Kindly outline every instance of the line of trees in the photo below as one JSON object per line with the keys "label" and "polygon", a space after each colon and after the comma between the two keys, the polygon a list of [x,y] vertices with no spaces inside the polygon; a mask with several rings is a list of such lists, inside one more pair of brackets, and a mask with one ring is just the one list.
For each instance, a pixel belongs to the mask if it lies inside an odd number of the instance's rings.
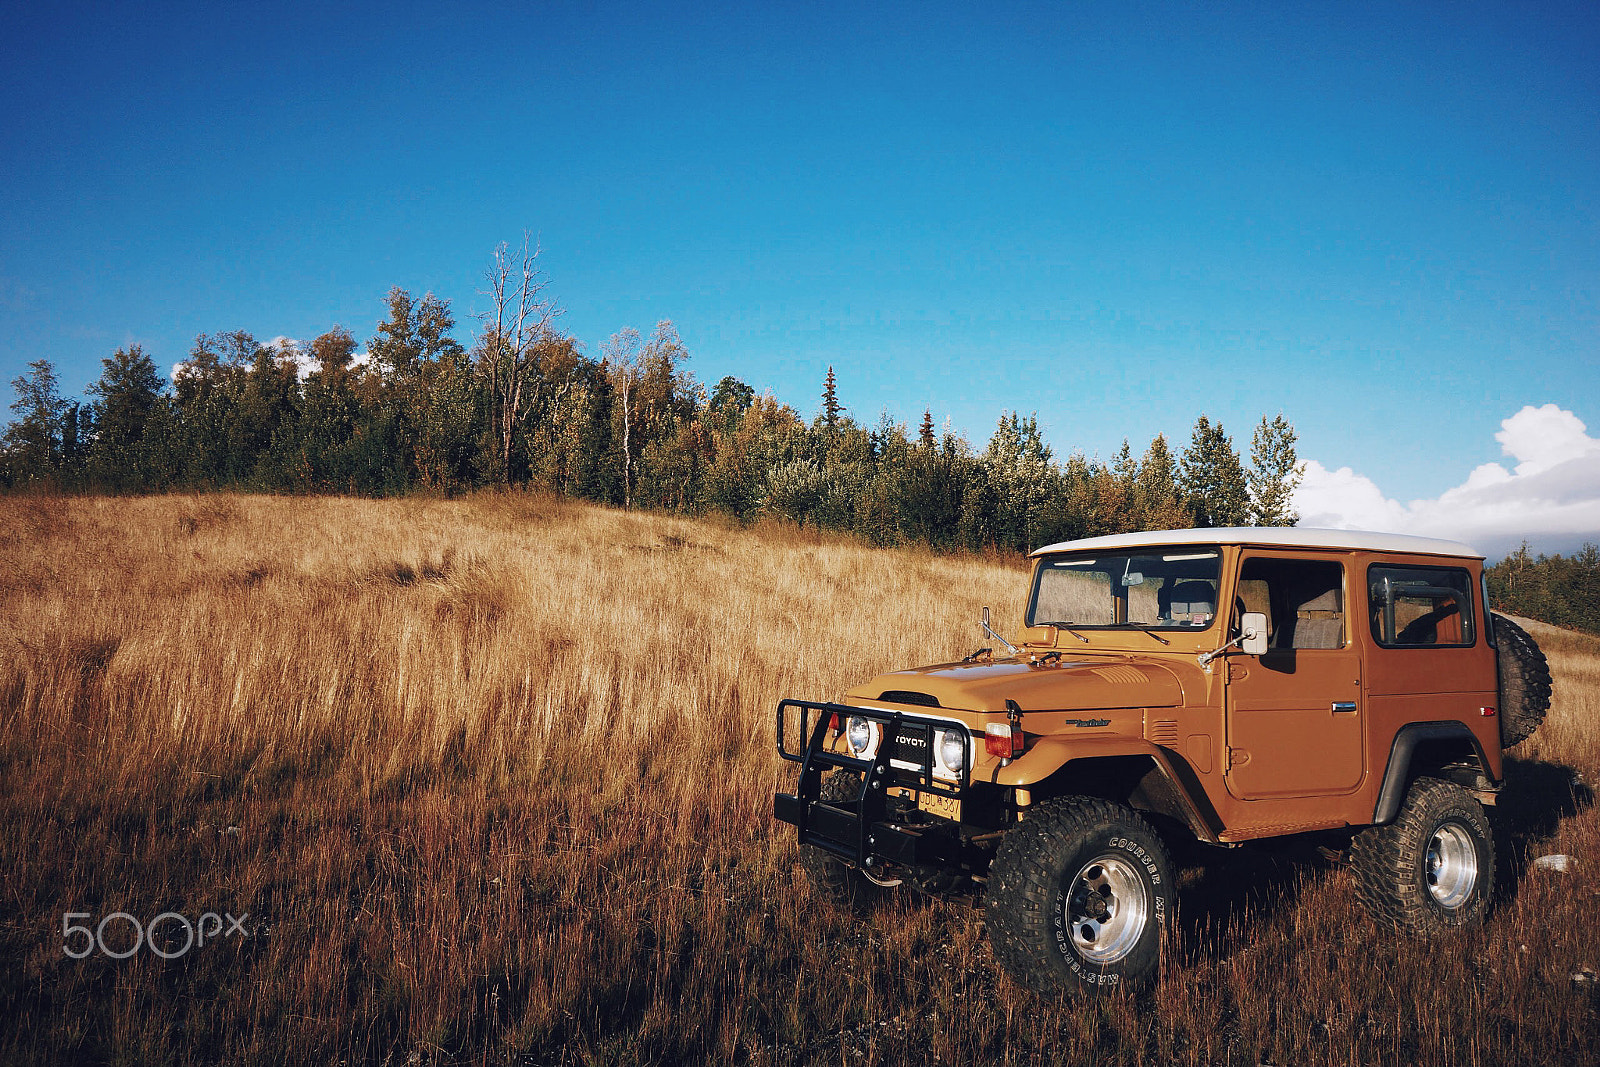
{"label": "line of trees", "polygon": [[603,343],[598,361],[561,330],[536,257],[526,243],[519,251],[501,246],[487,275],[491,307],[470,350],[453,337],[456,323],[447,301],[394,288],[366,349],[338,325],[308,343],[283,340],[265,346],[243,330],[199,337],[168,385],[141,345],[123,347],[106,359],[86,401],[67,400],[49,361],[38,361],[12,383],[18,397],[0,449],[0,484],[15,490],[142,492],[219,489],[376,494],[461,491],[488,485],[529,486],[612,504],[693,512],[720,511],[745,519],[768,515],[862,535],[876,542],[1024,551],[1052,541],[1141,529],[1296,523],[1290,499],[1301,474],[1294,430],[1281,414],[1256,426],[1247,466],[1221,424],[1200,414],[1187,447],[1177,454],[1160,434],[1137,456],[1126,441],[1108,463],[1076,452],[1058,462],[1032,418],[1008,411],[981,450],[947,429],[938,433],[930,410],[913,433],[884,414],[870,427],[849,416],[830,366],[816,417],[808,423],[794,408],[730,375],[708,390],[685,368],[690,356],[671,322],[663,321],[647,336],[627,327]]}
{"label": "line of trees", "polygon": [[1587,542],[1571,558],[1558,554],[1533,556],[1524,542],[1518,550],[1506,556],[1488,570],[1490,599],[1498,610],[1590,633],[1600,633],[1600,546]]}

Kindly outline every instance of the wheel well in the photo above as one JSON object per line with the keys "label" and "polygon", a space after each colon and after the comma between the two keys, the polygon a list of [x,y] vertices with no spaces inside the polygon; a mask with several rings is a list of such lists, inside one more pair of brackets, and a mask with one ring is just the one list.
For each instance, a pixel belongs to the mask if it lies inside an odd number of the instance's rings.
{"label": "wheel well", "polygon": [[1396,734],[1374,813],[1373,824],[1382,825],[1394,820],[1409,784],[1420,777],[1436,777],[1455,782],[1470,789],[1492,788],[1486,769],[1487,765],[1476,737],[1460,722],[1409,724]]}
{"label": "wheel well", "polygon": [[1128,806],[1146,815],[1161,828],[1164,837],[1181,828],[1182,836],[1193,838],[1197,836],[1190,822],[1192,814],[1174,783],[1152,757],[1145,755],[1126,755],[1069,760],[1042,782],[1030,787],[1035,800],[1065,795],[1092,796]]}
{"label": "wheel well", "polygon": [[1413,779],[1424,775],[1449,779],[1458,777],[1463,770],[1474,777],[1483,773],[1483,765],[1474,746],[1466,737],[1423,741],[1412,752],[1408,778]]}

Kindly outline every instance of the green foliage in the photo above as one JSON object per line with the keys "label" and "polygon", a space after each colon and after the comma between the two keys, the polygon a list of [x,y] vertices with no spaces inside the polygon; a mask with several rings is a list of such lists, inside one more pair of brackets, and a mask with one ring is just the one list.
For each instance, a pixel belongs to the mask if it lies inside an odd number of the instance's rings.
{"label": "green foliage", "polygon": [[977,496],[975,506],[990,505],[991,513],[984,518],[997,546],[1021,551],[1029,551],[1045,543],[1041,536],[1048,506],[1060,483],[1059,476],[1051,461],[1051,450],[1044,444],[1034,417],[1022,418],[1014,411],[1002,416],[981,460],[981,475],[988,483],[988,491]]}
{"label": "green foliage", "polygon": [[10,409],[20,417],[8,427],[3,440],[3,465],[7,484],[51,486],[59,485],[63,474],[65,419],[72,406],[60,395],[58,381],[53,365],[47,360],[41,359],[28,364],[30,372],[13,380],[12,386],[18,396]]}
{"label": "green foliage", "polygon": [[825,379],[820,420],[822,427],[831,433],[838,429],[841,417],[845,409],[838,400],[834,368],[830,365]]}
{"label": "green foliage", "polygon": [[517,258],[501,248],[489,280],[499,299],[470,353],[451,334],[456,324],[447,301],[394,287],[364,351],[352,332],[337,326],[307,344],[287,340],[265,348],[244,330],[200,335],[166,388],[150,356],[134,345],[107,357],[88,408],[61,398],[52,367],[42,360],[12,384],[19,394],[0,455],[4,485],[127,491],[227,488],[273,491],[390,494],[419,490],[452,493],[494,483],[534,487],[611,504],[690,512],[719,511],[744,520],[764,516],[856,534],[879,544],[922,543],[941,548],[1025,552],[1055,541],[1145,529],[1295,520],[1286,505],[1299,475],[1292,428],[1281,415],[1257,428],[1248,476],[1223,429],[1202,415],[1180,460],[1158,434],[1139,457],[1126,440],[1109,463],[1074,452],[1058,464],[1033,417],[1007,411],[980,451],[958,434],[936,431],[933,412],[926,409],[913,435],[884,413],[870,429],[851,418],[838,397],[837,374],[829,367],[818,416],[808,424],[793,408],[729,375],[708,392],[687,369],[690,353],[671,321],[660,321],[648,337],[627,326],[606,342],[597,361],[551,325],[555,316],[528,248]]}
{"label": "green foliage", "polygon": [[1185,450],[1181,458],[1178,481],[1186,505],[1192,513],[1196,527],[1227,527],[1248,525],[1250,518],[1250,495],[1245,473],[1232,443],[1220,422],[1213,424],[1205,414],[1200,414],[1194,428],[1190,446]]}
{"label": "green foliage", "polygon": [[100,398],[93,406],[94,438],[87,452],[91,479],[112,489],[142,489],[152,481],[145,440],[147,423],[160,400],[159,394],[163,384],[153,362],[139,345],[131,345],[102,360],[102,376],[87,390]]}
{"label": "green foliage", "polygon": [[1294,526],[1300,518],[1290,502],[1304,474],[1304,465],[1298,461],[1295,446],[1298,435],[1280,412],[1270,423],[1264,415],[1252,436],[1251,467],[1247,474],[1253,525],[1269,527]]}
{"label": "green foliage", "polygon": [[712,394],[708,405],[709,409],[724,425],[741,417],[754,404],[755,392],[751,386],[732,376],[725,376],[719,381]]}
{"label": "green foliage", "polygon": [[1557,555],[1532,557],[1526,543],[1487,570],[1491,603],[1497,610],[1576,630],[1600,634],[1600,547],[1588,542],[1571,557]]}

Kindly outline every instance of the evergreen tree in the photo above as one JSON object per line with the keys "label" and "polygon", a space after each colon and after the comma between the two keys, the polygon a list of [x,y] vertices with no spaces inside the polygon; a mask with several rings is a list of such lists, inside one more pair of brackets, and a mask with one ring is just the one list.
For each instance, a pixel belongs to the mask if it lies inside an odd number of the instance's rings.
{"label": "evergreen tree", "polygon": [[1100,513],[1096,485],[1096,468],[1081,452],[1076,451],[1069,455],[1058,476],[1059,488],[1049,504],[1047,526],[1049,531],[1043,539],[1044,542],[1076,539],[1106,532]]}
{"label": "evergreen tree", "polygon": [[1174,460],[1164,435],[1158,434],[1152,440],[1140,462],[1135,488],[1137,507],[1143,529],[1157,530],[1188,528],[1192,523],[1192,517],[1180,501]]}
{"label": "evergreen tree", "polygon": [[1051,451],[1043,442],[1034,416],[1023,419],[1014,411],[1002,416],[983,456],[982,465],[993,492],[993,531],[995,542],[1001,547],[1027,552],[1044,541],[1039,539],[1047,504],[1058,488],[1058,480],[1051,462]]}
{"label": "evergreen tree", "polygon": [[144,440],[147,423],[156,406],[163,383],[152,360],[138,344],[118,349],[111,357],[102,359],[102,376],[87,389],[98,398],[93,411],[95,435],[88,454],[90,473],[96,484],[116,490],[143,488],[153,485],[145,460]]}
{"label": "evergreen tree", "polygon": [[1102,506],[1108,513],[1108,532],[1125,533],[1146,528],[1137,490],[1139,468],[1128,439],[1124,439],[1106,474],[1107,489],[1101,494]]}
{"label": "evergreen tree", "polygon": [[830,434],[838,429],[841,414],[846,410],[839,402],[837,397],[835,371],[830,364],[825,380],[825,386],[822,398],[823,403],[820,415],[822,425]]}
{"label": "evergreen tree", "polygon": [[1304,465],[1298,462],[1295,447],[1298,435],[1280,412],[1270,423],[1264,415],[1253,435],[1251,451],[1251,468],[1247,475],[1253,523],[1258,526],[1294,526],[1300,518],[1292,505],[1292,497],[1304,474]]}
{"label": "evergreen tree", "polygon": [[891,452],[884,457],[885,472],[895,476],[893,499],[900,534],[903,538],[939,547],[952,547],[959,542],[961,514],[969,456],[963,442],[947,432],[942,442],[934,437],[931,412],[925,411],[916,443],[902,459]]}
{"label": "evergreen tree", "polygon": [[1197,420],[1190,445],[1181,457],[1179,483],[1187,506],[1193,513],[1197,527],[1225,527],[1246,525],[1250,518],[1250,502],[1246,475],[1236,452],[1220,421],[1214,425],[1203,413]]}
{"label": "evergreen tree", "polygon": [[752,387],[733,376],[725,376],[718,382],[711,395],[708,407],[723,427],[727,427],[738,421],[751,406],[755,397],[755,392]]}

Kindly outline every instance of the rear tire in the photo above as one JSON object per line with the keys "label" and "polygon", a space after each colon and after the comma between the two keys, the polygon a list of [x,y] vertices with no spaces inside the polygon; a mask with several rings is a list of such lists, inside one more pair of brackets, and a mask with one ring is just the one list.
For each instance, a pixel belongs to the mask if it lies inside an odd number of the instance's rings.
{"label": "rear tire", "polygon": [[1014,979],[1049,997],[1080,990],[1102,991],[1121,985],[1140,986],[1152,983],[1158,973],[1161,942],[1174,888],[1172,864],[1156,832],[1129,808],[1096,798],[1067,797],[1036,804],[1003,839],[990,870],[985,916],[996,960]]}
{"label": "rear tire", "polygon": [[1503,746],[1511,747],[1531,736],[1542,722],[1549,708],[1552,690],[1552,680],[1546,657],[1533,639],[1522,627],[1501,615],[1493,614],[1492,621],[1496,639],[1499,674],[1499,712]]}
{"label": "rear tire", "polygon": [[1455,928],[1480,924],[1487,914],[1495,871],[1494,839],[1480,803],[1464,788],[1454,783],[1422,777],[1411,784],[1396,820],[1387,825],[1368,828],[1357,835],[1351,847],[1350,864],[1358,896],[1380,923],[1427,939]]}

